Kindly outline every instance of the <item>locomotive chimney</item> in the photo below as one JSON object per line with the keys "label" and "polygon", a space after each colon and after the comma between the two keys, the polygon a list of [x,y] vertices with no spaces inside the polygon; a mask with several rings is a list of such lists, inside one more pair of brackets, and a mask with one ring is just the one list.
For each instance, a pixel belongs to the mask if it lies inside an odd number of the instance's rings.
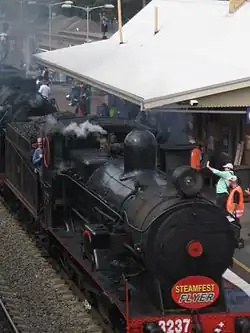
{"label": "locomotive chimney", "polygon": [[156,169],[157,155],[157,142],[155,137],[150,131],[146,130],[132,130],[126,137],[124,141],[124,174],[132,174],[136,173],[140,171],[147,171],[152,170],[152,171]]}

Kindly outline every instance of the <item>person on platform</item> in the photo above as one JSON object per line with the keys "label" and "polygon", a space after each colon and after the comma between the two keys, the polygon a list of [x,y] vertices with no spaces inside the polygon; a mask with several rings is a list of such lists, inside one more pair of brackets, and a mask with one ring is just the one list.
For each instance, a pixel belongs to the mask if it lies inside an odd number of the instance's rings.
{"label": "person on platform", "polygon": [[237,176],[234,175],[228,178],[229,184],[231,190],[228,197],[226,205],[226,210],[231,214],[235,216],[238,220],[243,216],[244,212],[244,196],[243,191],[241,187],[238,183],[238,181]]}
{"label": "person on platform", "polygon": [[101,117],[109,117],[109,109],[107,104],[106,103],[102,103],[99,110],[98,115]]}
{"label": "person on platform", "polygon": [[76,113],[78,116],[82,116],[86,115],[86,100],[85,96],[81,96],[80,100],[76,109]]}
{"label": "person on platform", "polygon": [[210,161],[208,161],[207,164],[207,168],[215,175],[219,177],[219,179],[216,185],[216,204],[220,207],[224,209],[226,209],[226,203],[228,198],[229,190],[229,183],[228,179],[232,176],[234,175],[232,163],[228,163],[223,166],[223,171],[218,170],[211,167],[210,165]]}
{"label": "person on platform", "polygon": [[250,196],[250,188],[247,188],[245,191],[246,194]]}
{"label": "person on platform", "polygon": [[198,171],[201,169],[201,163],[203,158],[204,150],[204,146],[201,144],[196,144],[196,145],[193,149],[191,153],[190,164],[190,166],[194,169]]}
{"label": "person on platform", "polygon": [[112,118],[116,118],[118,115],[118,110],[116,106],[112,105],[109,110],[109,117]]}
{"label": "person on platform", "polygon": [[42,169],[42,160],[43,156],[42,145],[42,140],[43,139],[39,138],[37,140],[37,147],[34,152],[32,159],[32,162],[34,166],[36,174],[37,173],[39,173],[39,175],[41,175]]}
{"label": "person on platform", "polygon": [[48,67],[45,66],[43,72],[42,73],[42,77],[44,81],[49,81],[49,74]]}
{"label": "person on platform", "polygon": [[42,96],[44,98],[48,100],[49,98],[49,94],[50,96],[51,90],[49,84],[49,82],[45,82],[40,86],[39,91],[39,92]]}
{"label": "person on platform", "polygon": [[39,76],[36,81],[36,86],[38,92],[43,82],[43,80],[42,76]]}

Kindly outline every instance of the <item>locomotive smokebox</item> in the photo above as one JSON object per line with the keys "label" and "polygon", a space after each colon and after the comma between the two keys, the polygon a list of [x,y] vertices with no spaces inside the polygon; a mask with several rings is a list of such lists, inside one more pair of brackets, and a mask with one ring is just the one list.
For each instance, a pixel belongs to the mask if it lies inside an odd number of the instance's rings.
{"label": "locomotive smokebox", "polygon": [[129,174],[133,175],[141,171],[156,170],[157,153],[157,142],[155,137],[150,131],[146,130],[132,130],[126,137],[124,143],[124,175]]}

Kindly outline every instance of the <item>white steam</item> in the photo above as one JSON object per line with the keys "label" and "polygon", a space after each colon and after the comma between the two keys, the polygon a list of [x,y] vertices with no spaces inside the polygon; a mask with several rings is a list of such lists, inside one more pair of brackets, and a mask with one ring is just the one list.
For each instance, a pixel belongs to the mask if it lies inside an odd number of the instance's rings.
{"label": "white steam", "polygon": [[88,121],[86,121],[86,122],[78,124],[74,122],[69,124],[66,128],[63,129],[63,134],[74,134],[78,137],[82,137],[86,138],[90,133],[94,133],[105,134],[107,133],[102,127],[98,125],[92,124]]}
{"label": "white steam", "polygon": [[55,119],[52,115],[47,115],[45,119],[46,120],[43,126],[43,131],[45,135],[50,134],[48,133],[61,132],[63,128],[63,127],[61,123]]}
{"label": "white steam", "polygon": [[43,127],[43,131],[45,135],[49,133],[51,133],[58,132],[63,134],[64,135],[70,135],[75,134],[78,138],[81,137],[86,138],[89,134],[93,133],[98,134],[104,134],[108,133],[100,126],[95,124],[93,124],[88,121],[84,121],[86,122],[78,124],[75,122],[71,122],[68,126],[64,127],[63,124],[56,119],[51,115],[46,116],[46,121]]}

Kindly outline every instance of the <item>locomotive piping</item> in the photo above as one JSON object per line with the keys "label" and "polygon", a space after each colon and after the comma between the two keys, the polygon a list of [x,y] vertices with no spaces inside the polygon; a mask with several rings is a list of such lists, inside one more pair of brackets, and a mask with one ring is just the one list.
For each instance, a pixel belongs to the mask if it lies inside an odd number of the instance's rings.
{"label": "locomotive piping", "polygon": [[48,161],[45,153],[43,158],[44,160],[44,164],[46,168],[49,168],[51,159],[51,155],[50,146],[49,140],[46,136],[44,139],[46,143],[46,152],[48,155]]}
{"label": "locomotive piping", "polygon": [[122,217],[115,211],[104,202],[100,200],[100,198],[91,192],[85,187],[80,184],[76,181],[70,176],[66,174],[62,173],[58,173],[58,176],[61,176],[66,177],[76,184],[80,187],[81,187],[81,189],[90,194],[96,199],[100,202],[120,219],[122,219]]}

